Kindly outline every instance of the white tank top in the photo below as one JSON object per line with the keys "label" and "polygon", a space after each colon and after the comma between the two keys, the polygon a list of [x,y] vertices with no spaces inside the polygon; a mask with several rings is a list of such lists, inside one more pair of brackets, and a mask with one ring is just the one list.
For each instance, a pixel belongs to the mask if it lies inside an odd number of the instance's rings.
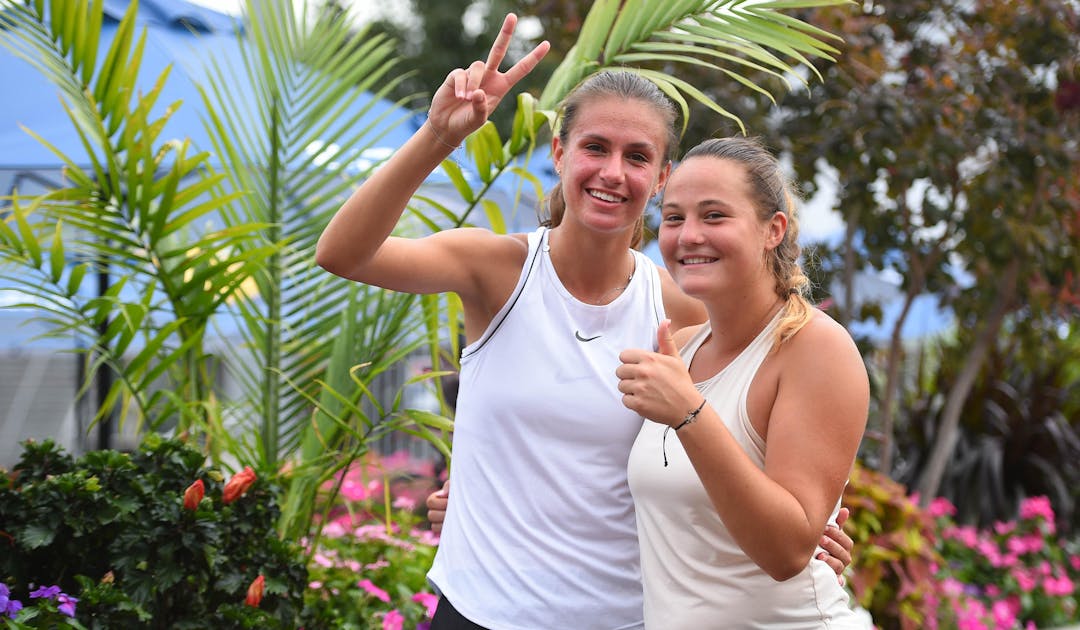
{"label": "white tank top", "polygon": [[641,628],[643,620],[638,546],[633,507],[626,476],[628,454],[641,425],[641,417],[622,406],[615,373],[619,353],[626,348],[656,348],[656,330],[663,315],[661,287],[655,264],[635,250],[635,270],[627,288],[611,303],[601,306],[586,304],[573,297],[561,283],[546,252],[547,232],[543,227],[528,236],[529,253],[515,290],[480,338],[463,350],[451,461],[451,491],[444,529],[429,579],[467,619],[491,630],[573,628],[581,630]]}
{"label": "white tank top", "polygon": [[[716,512],[674,430],[667,435],[666,448],[662,438],[665,425],[646,420],[634,444],[629,463],[629,481],[635,501],[641,548],[641,563],[645,589],[645,628],[696,628],[814,630],[825,628],[866,630],[867,624],[849,608],[849,596],[838,583],[835,572],[824,562],[813,558],[806,569],[786,582],[776,582],[748,557],[731,536]],[[764,468],[766,443],[751,425],[745,404],[752,381],[771,347],[780,312],[740,355],[718,374],[697,385],[742,448],[760,468]],[[685,345],[680,353],[687,365],[711,331],[707,323]],[[829,521],[835,521],[839,501]],[[663,465],[664,449],[669,465]]]}

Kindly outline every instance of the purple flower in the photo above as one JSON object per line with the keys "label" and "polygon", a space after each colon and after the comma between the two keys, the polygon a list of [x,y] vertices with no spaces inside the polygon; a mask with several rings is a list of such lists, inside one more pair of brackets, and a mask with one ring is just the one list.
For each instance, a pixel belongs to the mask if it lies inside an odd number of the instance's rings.
{"label": "purple flower", "polygon": [[24,607],[20,600],[9,600],[6,607],[6,610],[3,611],[11,618],[15,618],[20,610]]}
{"label": "purple flower", "polygon": [[5,583],[0,583],[0,615],[6,614],[9,618],[14,618],[23,607],[22,603],[18,600],[11,599],[9,587]]}
{"label": "purple flower", "polygon": [[41,587],[33,591],[29,595],[30,598],[48,598],[50,599],[54,598],[61,593],[60,587],[56,585],[46,587]]}
{"label": "purple flower", "polygon": [[58,611],[67,616],[73,618],[75,617],[75,609],[78,599],[63,593],[60,593],[57,598],[58,604]]}

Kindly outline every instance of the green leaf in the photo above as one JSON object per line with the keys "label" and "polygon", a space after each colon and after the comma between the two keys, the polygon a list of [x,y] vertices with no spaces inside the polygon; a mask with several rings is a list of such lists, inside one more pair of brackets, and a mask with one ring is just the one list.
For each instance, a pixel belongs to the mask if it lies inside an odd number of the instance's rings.
{"label": "green leaf", "polygon": [[20,545],[24,546],[29,549],[36,549],[50,544],[54,539],[57,532],[56,528],[44,524],[40,525],[30,525],[14,533]]}
{"label": "green leaf", "polygon": [[51,275],[50,279],[53,284],[59,284],[62,277],[65,264],[65,251],[62,234],[62,222],[58,221],[53,236],[49,257]]}
{"label": "green leaf", "polygon": [[475,199],[474,193],[466,178],[460,166],[448,158],[442,162],[441,166],[456,189],[463,200],[470,204],[474,203]]}
{"label": "green leaf", "polygon": [[507,230],[502,210],[496,202],[486,198],[481,200],[487,219],[492,231],[498,234],[506,234]]}

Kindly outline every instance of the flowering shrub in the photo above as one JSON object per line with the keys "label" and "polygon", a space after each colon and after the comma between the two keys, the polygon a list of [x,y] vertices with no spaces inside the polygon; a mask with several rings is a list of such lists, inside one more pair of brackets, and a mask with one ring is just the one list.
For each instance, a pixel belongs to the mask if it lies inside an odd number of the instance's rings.
{"label": "flowering shrub", "polygon": [[[203,468],[204,455],[178,441],[150,435],[135,454],[107,450],[91,451],[76,461],[50,442],[28,443],[12,475],[0,475],[0,583],[5,617],[0,617],[0,628],[125,628],[298,628],[306,579],[302,548],[279,539],[275,529],[279,514],[275,497],[280,490],[271,479],[257,478],[253,470],[242,471],[227,482],[219,470]],[[223,502],[226,487],[232,502]]]}
{"label": "flowering shrub", "polygon": [[939,551],[946,560],[938,575],[956,618],[957,626],[963,630],[1026,629],[1054,627],[1078,621],[1077,603],[1080,598],[1080,550],[1076,542],[1059,540],[1056,533],[1054,512],[1047,497],[1031,497],[1021,503],[1018,520],[997,523],[988,531],[953,523],[956,508],[941,497],[932,502],[930,512],[937,520],[941,532]]}
{"label": "flowering shrub", "polygon": [[22,602],[11,598],[10,590],[6,584],[0,583],[0,622],[4,628],[18,629],[29,628],[51,628],[63,625],[77,630],[86,628],[75,619],[76,607],[78,599],[62,592],[59,586],[54,585],[35,589],[30,592],[28,604],[24,606]]}
{"label": "flowering shrub", "polygon": [[935,547],[936,536],[933,520],[908,495],[905,487],[886,476],[857,464],[852,471],[843,498],[843,504],[850,508],[851,515],[844,528],[854,542],[853,561],[850,567],[848,584],[858,604],[871,614],[877,627],[886,630],[913,630],[917,628],[935,628],[939,615],[940,587],[931,577],[942,559]]}
{"label": "flowering shrub", "polygon": [[857,602],[871,613],[876,628],[883,630],[925,629],[930,630],[1030,630],[1075,624],[1080,620],[1080,540],[1060,541],[1056,535],[1055,515],[1047,497],[1035,497],[1022,501],[1016,521],[999,522],[986,531],[955,523],[956,508],[943,498],[935,499],[926,510],[919,506],[918,496],[909,496],[904,486],[879,473],[856,464],[842,502],[852,509],[845,529],[855,542],[849,584]]}
{"label": "flowering shrub", "polygon": [[426,630],[435,606],[436,596],[431,593],[426,582],[426,574],[434,556],[437,539],[424,525],[423,500],[438,484],[432,463],[412,460],[403,452],[380,459],[373,454],[349,467],[323,488],[323,511],[325,518],[319,538],[308,542],[311,559],[308,569],[311,582],[305,596],[307,627],[343,629]]}

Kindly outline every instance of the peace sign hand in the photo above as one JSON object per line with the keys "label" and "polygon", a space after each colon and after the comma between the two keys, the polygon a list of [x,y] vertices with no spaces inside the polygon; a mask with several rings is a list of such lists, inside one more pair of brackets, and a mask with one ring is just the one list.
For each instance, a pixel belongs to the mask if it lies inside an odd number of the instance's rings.
{"label": "peace sign hand", "polygon": [[546,41],[541,42],[527,55],[504,73],[499,73],[499,67],[507,51],[517,23],[517,16],[511,13],[507,15],[485,63],[479,60],[475,61],[467,68],[458,68],[451,71],[435,93],[429,112],[429,123],[438,138],[448,144],[457,145],[468,135],[481,127],[501,100],[517,82],[532,71],[549,50],[550,44]]}

